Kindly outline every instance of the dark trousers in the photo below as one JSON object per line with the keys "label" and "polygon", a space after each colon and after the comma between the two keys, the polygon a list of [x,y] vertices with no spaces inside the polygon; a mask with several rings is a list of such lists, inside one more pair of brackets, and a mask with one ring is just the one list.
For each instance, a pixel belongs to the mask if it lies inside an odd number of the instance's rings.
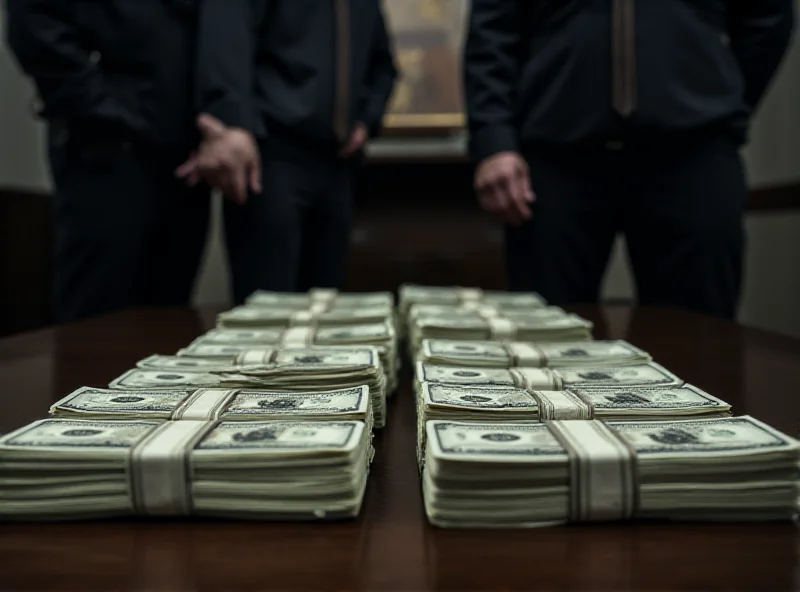
{"label": "dark trousers", "polygon": [[740,298],[745,240],[743,225],[747,188],[737,143],[722,132],[661,141],[641,142],[622,147],[607,145],[569,149],[535,148],[526,155],[530,167],[532,186],[537,196],[532,221],[519,228],[506,230],[506,249],[510,289],[538,291],[553,304],[596,303],[615,236],[621,232],[625,235],[639,304],[675,306],[730,319],[735,318]]}
{"label": "dark trousers", "polygon": [[350,184],[350,167],[342,161],[286,145],[273,139],[261,145],[263,182],[261,195],[250,195],[244,206],[226,201],[224,211],[225,236],[231,272],[234,303],[239,304],[256,290],[303,292],[315,287],[342,289],[345,279],[352,215]]}
{"label": "dark trousers", "polygon": [[158,149],[129,142],[117,137],[79,138],[51,129],[49,155],[55,190],[54,314],[56,322],[66,322],[134,306],[188,306],[203,253],[209,218],[209,191],[203,188],[188,190],[174,175],[174,170],[189,151]]}

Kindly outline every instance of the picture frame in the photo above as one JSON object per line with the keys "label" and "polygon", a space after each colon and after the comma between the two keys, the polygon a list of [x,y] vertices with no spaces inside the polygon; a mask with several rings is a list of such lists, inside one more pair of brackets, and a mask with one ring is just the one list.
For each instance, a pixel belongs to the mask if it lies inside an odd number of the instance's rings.
{"label": "picture frame", "polygon": [[383,121],[384,135],[441,136],[463,130],[466,122],[461,79],[461,57],[470,2],[466,0],[381,0],[400,75]]}

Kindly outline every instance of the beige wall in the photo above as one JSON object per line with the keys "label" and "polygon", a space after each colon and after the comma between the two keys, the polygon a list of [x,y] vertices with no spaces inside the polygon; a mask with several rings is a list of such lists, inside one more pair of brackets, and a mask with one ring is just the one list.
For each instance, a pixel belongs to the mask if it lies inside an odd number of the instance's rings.
{"label": "beige wall", "polygon": [[[800,336],[800,298],[800,213],[785,214],[752,214],[748,216],[749,250],[747,261],[747,277],[741,320],[745,323]],[[754,124],[752,140],[745,153],[751,185],[757,187],[800,181],[800,43],[795,43]],[[22,78],[9,57],[6,46],[0,47],[0,186],[49,190],[50,182],[43,156],[43,128],[30,117],[29,103],[33,95],[30,85]],[[197,287],[196,299],[197,303],[225,303],[228,298],[225,264],[219,236],[219,216],[214,216],[206,262]],[[619,244],[605,283],[605,296],[624,297],[632,295],[630,278],[624,262],[624,245]],[[373,147],[374,152],[421,150],[429,152],[439,150],[437,146],[400,145],[390,143]],[[463,149],[463,139],[457,138],[440,148],[457,151]]]}

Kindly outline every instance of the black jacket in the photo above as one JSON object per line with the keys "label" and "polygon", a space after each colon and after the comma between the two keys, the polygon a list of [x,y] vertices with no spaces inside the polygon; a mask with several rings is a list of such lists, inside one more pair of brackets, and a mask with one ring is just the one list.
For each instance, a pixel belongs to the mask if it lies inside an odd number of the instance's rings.
{"label": "black jacket", "polygon": [[[533,142],[566,145],[591,141],[707,129],[717,125],[727,128],[744,142],[749,117],[763,95],[788,46],[793,27],[793,0],[630,0],[629,12],[618,12],[624,4],[614,0],[473,0],[464,60],[465,84],[471,155],[477,161],[500,151],[523,149]],[[631,109],[615,109],[612,101],[617,83],[634,92],[627,95]],[[634,41],[626,48],[625,39]]]}
{"label": "black jacket", "polygon": [[164,146],[191,146],[197,141],[193,111],[193,79],[196,19],[195,0],[7,0],[6,34],[8,42],[21,67],[35,81],[42,104],[41,114],[51,121],[65,125],[74,133],[125,134],[133,139]]}
{"label": "black jacket", "polygon": [[[335,0],[206,0],[201,8],[200,27],[198,94],[199,110],[208,112],[230,125],[246,128],[259,137],[273,136],[298,146],[333,155],[340,144],[334,132],[334,105],[337,71]],[[397,74],[379,0],[349,0],[349,24],[350,36],[348,127],[359,121],[366,124],[372,136],[377,135]]]}

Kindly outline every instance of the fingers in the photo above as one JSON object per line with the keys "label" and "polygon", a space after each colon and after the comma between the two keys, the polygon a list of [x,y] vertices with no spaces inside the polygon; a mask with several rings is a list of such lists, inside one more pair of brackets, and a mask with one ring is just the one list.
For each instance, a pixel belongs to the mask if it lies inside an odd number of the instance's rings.
{"label": "fingers", "polygon": [[504,176],[499,176],[490,180],[478,188],[478,193],[479,199],[483,208],[504,223],[516,226],[520,225],[525,219],[524,213],[517,205],[511,185],[511,178]]}
{"label": "fingers", "polygon": [[529,206],[529,192],[526,188],[524,179],[528,175],[523,171],[517,171],[511,176],[505,178],[504,187],[507,193],[510,216],[513,220],[515,225],[519,225],[525,221],[530,220],[533,215]]}
{"label": "fingers", "polygon": [[256,158],[255,161],[250,164],[249,169],[249,185],[252,192],[256,194],[260,194],[262,189],[261,188],[261,176],[260,159]]}
{"label": "fingers", "polygon": [[196,172],[198,167],[197,152],[195,151],[190,155],[189,159],[177,168],[174,173],[177,178],[185,179],[186,178],[193,173]]}
{"label": "fingers", "polygon": [[536,198],[535,194],[532,189],[529,170],[528,171],[527,166],[522,176],[523,184],[523,192],[525,197],[525,201],[530,204],[534,202]]}
{"label": "fingers", "polygon": [[530,179],[527,166],[519,155],[505,153],[489,159],[482,164],[476,173],[476,190],[483,208],[500,218],[505,223],[517,227],[532,218],[532,211],[530,205],[534,200],[535,196],[531,188]]}
{"label": "fingers", "polygon": [[198,116],[197,123],[198,128],[207,139],[221,136],[226,130],[226,126],[218,119],[208,114],[204,113]]}
{"label": "fingers", "polygon": [[341,148],[340,153],[340,157],[344,158],[348,158],[353,155],[358,148],[356,135],[351,135],[347,143]]}

